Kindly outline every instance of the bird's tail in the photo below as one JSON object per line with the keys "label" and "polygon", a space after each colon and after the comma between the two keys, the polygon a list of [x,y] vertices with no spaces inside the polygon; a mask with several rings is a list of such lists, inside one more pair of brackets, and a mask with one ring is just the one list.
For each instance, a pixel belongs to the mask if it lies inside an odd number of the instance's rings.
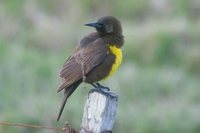
{"label": "bird's tail", "polygon": [[80,84],[82,81],[80,80],[74,83],[74,84],[69,87],[65,89],[64,96],[61,106],[59,112],[57,119],[58,122],[62,114],[64,108],[67,101],[67,100],[70,96]]}

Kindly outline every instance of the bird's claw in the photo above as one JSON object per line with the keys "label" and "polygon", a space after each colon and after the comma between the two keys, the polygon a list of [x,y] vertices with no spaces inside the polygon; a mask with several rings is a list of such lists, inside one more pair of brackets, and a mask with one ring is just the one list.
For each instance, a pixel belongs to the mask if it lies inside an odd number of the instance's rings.
{"label": "bird's claw", "polygon": [[117,95],[109,91],[111,90],[107,87],[103,86],[98,83],[96,85],[98,86],[96,86],[92,89],[91,89],[89,93],[95,92],[95,91],[107,96],[112,97],[110,98],[114,98],[119,97]]}

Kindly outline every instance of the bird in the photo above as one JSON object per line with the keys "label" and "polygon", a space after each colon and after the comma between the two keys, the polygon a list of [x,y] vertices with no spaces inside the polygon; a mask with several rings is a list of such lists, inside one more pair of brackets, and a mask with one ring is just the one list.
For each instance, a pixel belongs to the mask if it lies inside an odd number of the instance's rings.
{"label": "bird", "polygon": [[96,88],[102,92],[106,93],[110,89],[107,87],[105,87],[98,82],[105,79],[106,79],[110,76],[117,70],[120,65],[122,61],[122,51],[121,49],[124,43],[124,37],[122,33],[122,27],[120,21],[116,17],[110,16],[105,16],[100,18],[95,22],[84,24],[87,26],[95,28],[95,32],[93,32],[84,37],[80,42],[73,53],[63,65],[61,71],[60,69],[60,74],[61,82],[57,92],[64,90],[64,97],[58,114],[57,121],[59,121],[67,100],[80,84],[83,82],[90,84],[95,88]]}

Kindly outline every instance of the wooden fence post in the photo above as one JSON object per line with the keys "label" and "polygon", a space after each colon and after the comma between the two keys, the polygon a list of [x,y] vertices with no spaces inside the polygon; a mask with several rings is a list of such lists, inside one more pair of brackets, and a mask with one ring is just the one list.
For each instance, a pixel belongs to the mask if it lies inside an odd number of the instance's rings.
{"label": "wooden fence post", "polygon": [[114,125],[117,107],[118,100],[118,96],[115,94],[110,92],[112,96],[106,95],[97,91],[93,91],[88,94],[87,100],[85,104],[84,110],[81,127],[80,133],[112,133],[113,125]]}

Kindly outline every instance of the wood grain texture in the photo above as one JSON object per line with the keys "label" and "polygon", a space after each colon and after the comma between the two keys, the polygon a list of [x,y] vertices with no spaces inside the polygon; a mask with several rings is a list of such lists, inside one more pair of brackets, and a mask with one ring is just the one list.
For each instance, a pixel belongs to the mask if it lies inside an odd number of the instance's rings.
{"label": "wood grain texture", "polygon": [[89,92],[87,99],[84,109],[84,113],[83,115],[80,133],[111,133],[114,125],[116,113],[117,109],[118,97],[116,94],[112,93],[113,96],[109,96],[99,92],[95,91],[90,93]]}

